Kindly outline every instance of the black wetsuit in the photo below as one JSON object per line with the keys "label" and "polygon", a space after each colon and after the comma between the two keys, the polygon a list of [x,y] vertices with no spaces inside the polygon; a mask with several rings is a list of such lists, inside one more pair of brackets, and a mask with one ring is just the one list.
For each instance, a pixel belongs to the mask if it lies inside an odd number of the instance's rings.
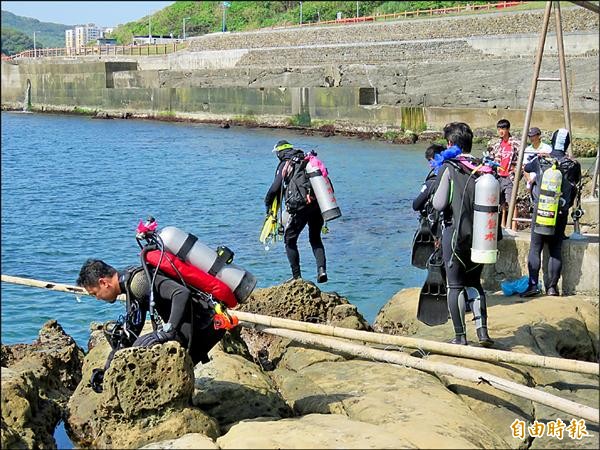
{"label": "black wetsuit", "polygon": [[[212,324],[212,313],[201,304],[192,300],[191,293],[186,287],[167,277],[157,273],[155,281],[155,310],[163,322],[172,324],[172,332],[153,332],[146,335],[140,336],[149,309],[149,284],[145,272],[140,268],[119,272],[119,280],[122,292],[127,294],[127,327],[133,334],[133,338],[138,337],[133,341],[126,342],[124,346],[146,346],[173,340],[177,341],[188,350],[194,364],[208,362],[208,351],[218,343],[224,334],[225,330],[215,330]],[[114,353],[114,349],[106,363],[107,369]]]}
{"label": "black wetsuit", "polygon": [[[442,253],[446,271],[448,294],[448,306],[456,335],[466,335],[463,307],[459,307],[459,297],[466,287],[473,287],[478,291],[480,298],[480,305],[481,317],[474,318],[481,321],[482,327],[487,328],[487,313],[485,293],[481,284],[482,265],[471,262],[472,232],[472,208],[467,207],[474,204],[475,184],[475,178],[469,176],[469,172],[457,169],[457,166],[452,164],[452,160],[444,163],[440,168],[435,187],[434,206],[438,211],[443,212],[444,228],[442,234]],[[444,184],[444,189],[440,189],[440,184]],[[451,181],[452,187],[447,189]]]}
{"label": "black wetsuit", "polygon": [[[542,235],[535,232],[535,224],[532,225],[528,262],[529,286],[537,286],[539,282],[539,274],[541,267],[541,254],[544,244],[548,244],[549,258],[548,264],[549,280],[546,290],[551,287],[556,289],[562,271],[562,244],[565,237],[565,231],[568,219],[569,208],[573,205],[577,194],[576,188],[564,189],[562,196],[562,206],[559,206],[554,235]],[[543,171],[548,167],[542,167],[539,157],[535,157],[525,165],[525,172],[536,172],[536,180],[532,192],[534,203],[533,220],[535,220],[542,181]],[[562,185],[566,188],[569,181],[578,185],[581,178],[581,169],[579,164],[576,164],[567,177],[564,173]],[[560,162],[565,160],[565,153],[558,151],[552,151],[549,156],[556,159]]]}
{"label": "black wetsuit", "polygon": [[[287,257],[291,267],[292,275],[295,278],[301,278],[300,258],[297,245],[297,241],[300,234],[308,223],[309,231],[309,239],[316,261],[317,267],[326,270],[326,259],[324,246],[321,237],[321,230],[324,224],[323,218],[317,202],[315,201],[291,216],[289,221],[285,226],[284,239]],[[282,189],[283,181],[282,170],[288,160],[297,155],[303,155],[302,150],[296,149],[288,149],[277,152],[277,155],[280,160],[276,170],[274,180],[265,197],[265,205],[268,212],[275,197],[279,195]]]}

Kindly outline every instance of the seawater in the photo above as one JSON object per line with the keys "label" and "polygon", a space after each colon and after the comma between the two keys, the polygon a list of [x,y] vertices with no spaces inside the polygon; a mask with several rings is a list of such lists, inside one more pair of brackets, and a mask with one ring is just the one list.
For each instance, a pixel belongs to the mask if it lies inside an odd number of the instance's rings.
{"label": "seawater", "polygon": [[[211,125],[129,120],[94,120],[88,117],[2,112],[1,209],[1,273],[74,285],[82,263],[89,257],[99,258],[118,268],[139,263],[139,249],[135,240],[135,228],[140,220],[152,214],[161,226],[174,225],[194,234],[212,249],[223,244],[235,251],[235,261],[258,277],[258,287],[274,286],[291,277],[282,241],[267,250],[257,241],[265,215],[263,198],[272,180],[277,161],[271,150],[277,141],[285,138],[303,150],[315,149],[328,168],[343,215],[329,224],[330,232],[324,236],[330,282],[318,286],[325,291],[334,291],[345,297],[372,323],[382,306],[401,288],[421,285],[426,274],[410,265],[410,245],[418,220],[410,205],[429,169],[423,155],[426,144],[405,146],[352,138],[311,136],[286,130],[235,127],[224,129]],[[33,342],[45,321],[55,318],[80,346],[87,348],[90,322],[115,319],[125,310],[120,302],[110,305],[88,297],[2,283],[1,295],[2,344]],[[299,242],[304,279],[315,281],[316,269],[306,230]]]}

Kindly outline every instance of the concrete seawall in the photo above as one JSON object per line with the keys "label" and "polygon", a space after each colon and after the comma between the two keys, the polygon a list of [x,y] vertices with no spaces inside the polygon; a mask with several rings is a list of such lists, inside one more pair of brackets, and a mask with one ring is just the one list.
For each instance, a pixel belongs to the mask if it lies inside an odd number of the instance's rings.
{"label": "concrete seawall", "polygon": [[[277,30],[241,33],[218,33],[192,39],[188,50],[161,56],[97,56],[2,62],[2,103],[4,107],[19,107],[29,79],[32,87],[31,103],[34,109],[67,110],[74,107],[102,111],[191,118],[201,120],[221,120],[244,116],[260,122],[286,124],[299,114],[346,129],[379,132],[429,128],[438,129],[450,120],[464,120],[476,128],[492,128],[499,118],[506,117],[518,128],[523,121],[530,85],[542,11],[511,13],[327,27]],[[599,94],[598,15],[580,8],[570,8],[563,11],[568,82],[573,130],[579,136],[598,138]],[[560,91],[557,83],[539,83],[532,123],[544,129],[553,129],[563,125]],[[557,76],[556,37],[551,33],[548,37],[542,70],[544,76]]]}

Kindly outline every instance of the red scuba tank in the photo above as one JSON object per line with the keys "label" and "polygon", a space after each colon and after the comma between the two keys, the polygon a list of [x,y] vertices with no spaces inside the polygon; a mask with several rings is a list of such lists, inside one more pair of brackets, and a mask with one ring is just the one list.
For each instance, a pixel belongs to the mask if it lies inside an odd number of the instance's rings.
{"label": "red scuba tank", "polygon": [[[159,269],[169,276],[177,280],[180,274],[186,284],[212,295],[215,299],[222,302],[229,308],[234,308],[238,303],[231,289],[225,283],[213,276],[192,265],[185,262],[170,252],[165,250]],[[153,250],[146,253],[146,261],[154,267],[157,267],[161,254],[161,250]]]}

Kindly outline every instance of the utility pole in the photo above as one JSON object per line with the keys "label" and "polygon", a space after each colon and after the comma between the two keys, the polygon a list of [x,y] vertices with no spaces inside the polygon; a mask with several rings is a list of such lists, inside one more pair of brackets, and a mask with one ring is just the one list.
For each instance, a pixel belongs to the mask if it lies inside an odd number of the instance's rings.
{"label": "utility pole", "polygon": [[148,44],[151,44],[152,39],[151,28],[151,15],[149,15],[149,40]]}
{"label": "utility pole", "polygon": [[356,18],[360,17],[359,16],[359,1],[356,1]]}
{"label": "utility pole", "polygon": [[185,42],[186,38],[186,30],[185,23],[186,25],[186,20],[190,20],[192,18],[188,17],[184,17],[186,18],[183,18],[183,39]]}
{"label": "utility pole", "polygon": [[225,19],[226,15],[226,8],[228,8],[231,6],[231,2],[223,1],[222,5],[223,9],[222,24],[222,32],[224,33],[226,29]]}
{"label": "utility pole", "polygon": [[302,5],[303,2],[301,1],[299,2],[300,6],[300,26],[303,22]]}
{"label": "utility pole", "polygon": [[33,42],[34,58],[38,57],[37,56],[36,43],[36,33],[39,33],[39,31],[34,31],[33,34]]}

